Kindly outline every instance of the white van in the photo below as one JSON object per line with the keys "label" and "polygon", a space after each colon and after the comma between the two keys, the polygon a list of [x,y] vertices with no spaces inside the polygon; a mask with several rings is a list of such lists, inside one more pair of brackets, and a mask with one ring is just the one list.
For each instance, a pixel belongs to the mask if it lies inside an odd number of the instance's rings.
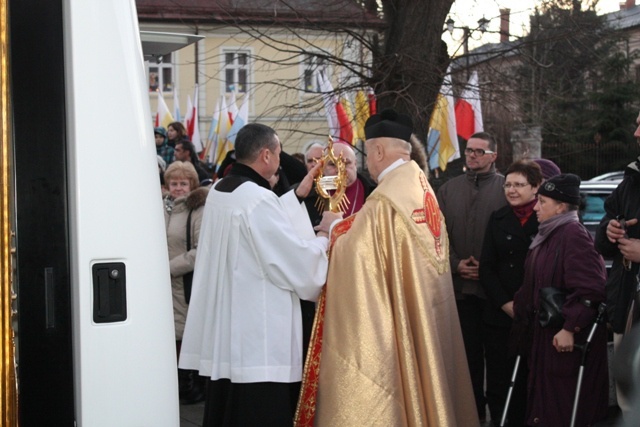
{"label": "white van", "polygon": [[[15,253],[3,259],[3,384],[17,384],[17,395],[12,387],[3,387],[3,425],[104,427],[149,426],[179,426],[179,414],[175,345],[168,259],[147,84],[134,0],[0,0],[3,66],[2,121],[2,200],[8,201],[9,230],[3,230],[3,252],[15,248]],[[8,314],[10,290],[14,293],[13,318]],[[15,348],[10,336],[15,332]],[[6,331],[10,321],[13,331]]]}

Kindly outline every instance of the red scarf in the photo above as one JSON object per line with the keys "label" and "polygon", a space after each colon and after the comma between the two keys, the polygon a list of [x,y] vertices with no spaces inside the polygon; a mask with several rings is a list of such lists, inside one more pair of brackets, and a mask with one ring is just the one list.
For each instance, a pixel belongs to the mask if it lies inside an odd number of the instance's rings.
{"label": "red scarf", "polygon": [[522,227],[525,224],[534,211],[533,212],[533,208],[537,202],[536,197],[533,200],[523,205],[519,206],[512,206],[513,212],[519,220]]}

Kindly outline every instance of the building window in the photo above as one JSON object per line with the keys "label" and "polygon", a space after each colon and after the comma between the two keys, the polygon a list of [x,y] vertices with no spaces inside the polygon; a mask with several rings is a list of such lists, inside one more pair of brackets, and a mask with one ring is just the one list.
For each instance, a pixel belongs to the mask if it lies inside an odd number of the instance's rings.
{"label": "building window", "polygon": [[246,93],[247,89],[249,69],[249,53],[245,51],[235,51],[233,52],[225,52],[225,92],[228,93],[234,91],[238,93]]}
{"label": "building window", "polygon": [[163,92],[172,92],[174,84],[173,53],[171,54],[164,55],[160,63],[149,63],[148,68],[148,74],[149,92],[155,92],[159,90]]}
{"label": "building window", "polygon": [[320,92],[321,90],[318,79],[319,73],[326,70],[325,60],[316,56],[311,55],[307,55],[304,61],[303,66],[302,81],[304,92]]}

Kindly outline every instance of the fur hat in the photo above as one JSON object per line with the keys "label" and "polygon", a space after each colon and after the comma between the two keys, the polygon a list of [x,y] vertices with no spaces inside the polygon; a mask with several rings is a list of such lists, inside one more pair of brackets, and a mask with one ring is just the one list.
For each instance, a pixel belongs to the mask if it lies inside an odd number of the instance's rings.
{"label": "fur hat", "polygon": [[569,174],[562,174],[552,177],[543,183],[538,189],[537,194],[545,196],[561,202],[565,202],[574,205],[579,205],[581,201],[580,192],[580,177],[574,174],[567,173]]}
{"label": "fur hat", "polygon": [[365,124],[365,137],[368,139],[383,137],[397,138],[409,142],[413,129],[413,124],[411,119],[408,115],[400,114],[392,109],[387,109],[378,114],[370,116]]}

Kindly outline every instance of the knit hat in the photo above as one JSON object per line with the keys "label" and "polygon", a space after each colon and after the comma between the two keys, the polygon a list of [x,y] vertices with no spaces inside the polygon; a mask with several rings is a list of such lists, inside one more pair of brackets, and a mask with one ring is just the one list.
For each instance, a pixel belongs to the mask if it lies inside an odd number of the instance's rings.
{"label": "knit hat", "polygon": [[401,139],[409,142],[413,129],[413,124],[411,119],[408,115],[400,114],[392,109],[387,109],[378,114],[373,115],[367,119],[364,130],[366,139],[386,137]]}
{"label": "knit hat", "polygon": [[159,134],[166,138],[167,134],[166,133],[166,129],[163,127],[155,127],[154,130],[154,134]]}
{"label": "knit hat", "polygon": [[538,189],[537,194],[545,196],[561,202],[564,202],[575,205],[579,205],[581,201],[580,192],[580,177],[574,174],[559,174],[544,182]]}
{"label": "knit hat", "polygon": [[547,159],[534,159],[533,161],[539,165],[544,179],[547,180],[552,177],[560,174],[561,172],[560,168],[552,161]]}

